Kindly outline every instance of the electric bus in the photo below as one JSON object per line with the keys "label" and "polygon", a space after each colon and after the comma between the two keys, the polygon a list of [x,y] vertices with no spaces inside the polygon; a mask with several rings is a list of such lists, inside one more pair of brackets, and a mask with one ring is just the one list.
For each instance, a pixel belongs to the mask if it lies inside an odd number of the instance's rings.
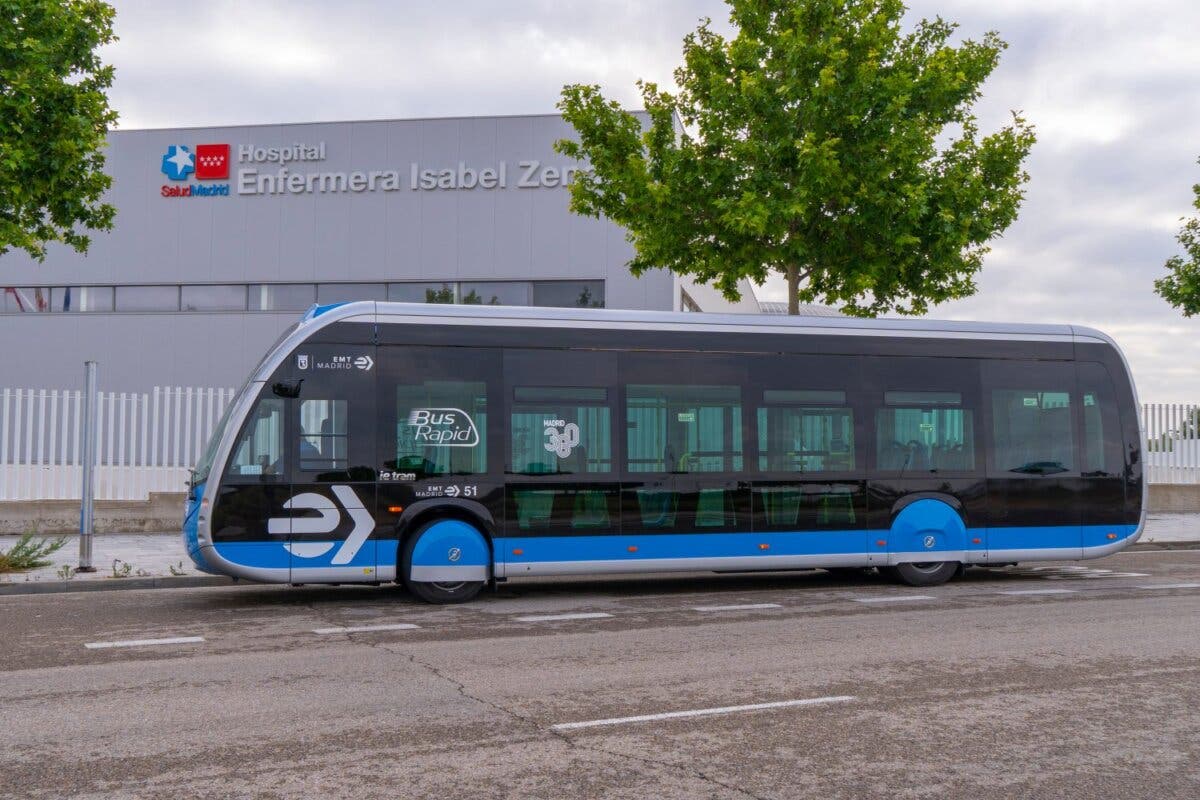
{"label": "electric bus", "polygon": [[226,410],[193,473],[182,527],[187,552],[200,570],[257,582],[403,584],[422,600],[438,603],[469,601],[487,584],[515,577],[679,571],[731,571],[871,568],[908,585],[940,584],[972,565],[1095,558],[1116,552],[1139,539],[1147,505],[1136,394],[1127,363],[1113,340],[1094,329],[1070,326],[351,302],[313,307],[271,348]]}

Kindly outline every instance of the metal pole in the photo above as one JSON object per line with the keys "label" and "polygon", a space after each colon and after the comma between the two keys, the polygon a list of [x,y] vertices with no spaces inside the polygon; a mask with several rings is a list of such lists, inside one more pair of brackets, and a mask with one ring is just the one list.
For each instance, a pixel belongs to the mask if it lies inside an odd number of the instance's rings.
{"label": "metal pole", "polygon": [[92,559],[92,541],[94,530],[93,507],[94,503],[94,469],[96,454],[97,378],[97,362],[88,360],[85,364],[85,375],[83,433],[82,497],[80,523],[80,547],[78,572],[96,572]]}

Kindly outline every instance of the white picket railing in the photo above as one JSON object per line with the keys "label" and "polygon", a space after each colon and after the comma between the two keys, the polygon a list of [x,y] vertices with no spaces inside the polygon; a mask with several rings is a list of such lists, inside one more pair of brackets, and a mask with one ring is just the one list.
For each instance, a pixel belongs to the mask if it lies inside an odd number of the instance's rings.
{"label": "white picket railing", "polygon": [[[103,500],[146,500],[151,492],[184,492],[189,469],[199,457],[234,390],[225,388],[157,387],[151,393],[101,392],[98,397],[95,499]],[[64,390],[0,389],[0,501],[19,500],[80,499],[81,494],[83,397],[80,391]]]}
{"label": "white picket railing", "polygon": [[1142,408],[1143,429],[1147,439],[1145,462],[1147,477],[1150,483],[1191,484],[1200,483],[1200,406],[1188,404],[1144,404]]}
{"label": "white picket railing", "polygon": [[[148,393],[109,392],[98,395],[96,498],[106,500],[146,500],[150,492],[183,492],[190,467],[194,465],[235,390],[227,388],[159,387]],[[0,389],[0,500],[80,499],[82,393],[74,390]],[[1200,484],[1200,405],[1170,404],[1144,404],[1141,410],[1148,445],[1145,451],[1146,474],[1151,483]]]}

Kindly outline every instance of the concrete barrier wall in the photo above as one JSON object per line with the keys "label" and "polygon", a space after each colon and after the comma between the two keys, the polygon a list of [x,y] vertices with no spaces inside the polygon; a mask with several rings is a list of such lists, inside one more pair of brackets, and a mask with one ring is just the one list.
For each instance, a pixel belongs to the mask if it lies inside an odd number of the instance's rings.
{"label": "concrete barrier wall", "polygon": [[[182,493],[151,493],[149,501],[96,501],[94,509],[95,533],[126,533],[176,531],[181,529],[185,495]],[[47,534],[79,533],[80,504],[78,500],[0,501],[0,534],[19,534],[32,530]]]}
{"label": "concrete barrier wall", "polygon": [[[97,501],[95,507],[95,529],[97,533],[172,532],[180,530],[185,496],[181,493],[152,493],[148,502],[124,501]],[[46,534],[78,533],[80,505],[77,500],[0,502],[0,534],[19,534],[33,529]],[[1180,484],[1151,484],[1149,496],[1150,512],[1200,512],[1200,485]]]}
{"label": "concrete barrier wall", "polygon": [[1151,512],[1200,512],[1200,485],[1194,484],[1150,484],[1149,489],[1149,504]]}

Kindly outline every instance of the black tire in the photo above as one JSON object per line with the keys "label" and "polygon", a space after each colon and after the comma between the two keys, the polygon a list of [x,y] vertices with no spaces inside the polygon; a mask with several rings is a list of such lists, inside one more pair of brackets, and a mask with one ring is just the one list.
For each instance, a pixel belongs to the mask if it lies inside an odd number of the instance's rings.
{"label": "black tire", "polygon": [[930,586],[942,584],[955,576],[959,568],[959,562],[947,561],[939,562],[905,563],[889,567],[880,567],[881,572],[894,581],[901,582],[911,586]]}
{"label": "black tire", "polygon": [[411,594],[424,601],[433,604],[454,604],[467,602],[475,598],[485,585],[485,581],[467,581],[450,584],[446,583],[413,581],[410,577],[412,553],[423,532],[438,520],[435,520],[426,524],[407,537],[402,547],[401,557],[398,561],[404,585]]}

